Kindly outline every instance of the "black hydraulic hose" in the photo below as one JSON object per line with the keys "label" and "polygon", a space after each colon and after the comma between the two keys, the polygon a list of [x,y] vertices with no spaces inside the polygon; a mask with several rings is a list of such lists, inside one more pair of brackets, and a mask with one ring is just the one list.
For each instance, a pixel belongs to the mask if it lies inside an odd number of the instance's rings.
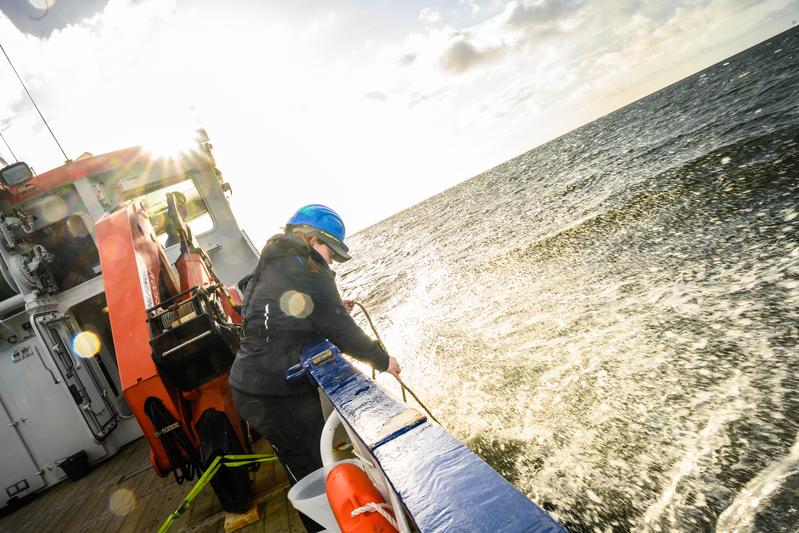
{"label": "black hydraulic hose", "polygon": [[[176,483],[181,484],[185,481],[191,481],[201,473],[202,469],[196,456],[196,451],[181,428],[178,421],[173,417],[159,399],[154,397],[150,397],[145,400],[144,406],[145,412],[152,422],[156,430],[156,434],[161,442],[167,455]],[[181,455],[187,456],[190,460],[182,460]]]}
{"label": "black hydraulic hose", "polygon": [[[431,412],[413,391],[404,383],[402,379],[397,376],[395,376],[401,386],[403,394],[403,401],[407,402],[405,395],[405,391],[407,391],[425,411],[429,415],[431,419],[440,424],[440,423]],[[360,308],[360,309],[364,314],[374,334],[379,345],[388,356],[388,352],[369,314],[364,306],[360,302],[352,301],[352,304]]]}

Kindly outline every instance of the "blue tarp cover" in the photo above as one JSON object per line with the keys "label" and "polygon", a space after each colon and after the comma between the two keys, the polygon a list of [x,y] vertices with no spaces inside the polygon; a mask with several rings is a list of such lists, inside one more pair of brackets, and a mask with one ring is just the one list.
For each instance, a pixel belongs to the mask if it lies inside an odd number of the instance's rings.
{"label": "blue tarp cover", "polygon": [[[340,415],[360,437],[370,450],[405,505],[417,528],[423,532],[456,532],[479,531],[504,532],[566,532],[549,515],[501,477],[497,472],[440,426],[430,421],[414,410],[390,397],[342,357],[336,347],[325,341],[310,347],[303,356],[303,364],[312,378],[328,396]],[[330,348],[335,357],[313,365],[311,357]]]}

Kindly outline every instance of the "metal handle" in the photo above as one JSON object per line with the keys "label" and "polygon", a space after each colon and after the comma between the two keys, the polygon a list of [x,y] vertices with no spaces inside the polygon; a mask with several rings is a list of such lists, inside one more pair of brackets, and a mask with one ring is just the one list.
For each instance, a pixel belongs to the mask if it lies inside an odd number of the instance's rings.
{"label": "metal handle", "polygon": [[12,427],[16,427],[18,426],[20,422],[24,422],[28,419],[25,417],[20,417],[20,419],[16,420],[14,420],[9,424],[6,426],[10,428]]}
{"label": "metal handle", "polygon": [[48,372],[53,380],[54,384],[58,384],[61,382],[57,378],[52,370],[46,365],[44,360],[41,354],[36,346],[34,346],[33,349],[35,352],[45,370]]}
{"label": "metal handle", "polygon": [[168,350],[163,353],[162,357],[166,357],[171,353],[176,351],[194,342],[211,334],[210,330],[202,333]]}

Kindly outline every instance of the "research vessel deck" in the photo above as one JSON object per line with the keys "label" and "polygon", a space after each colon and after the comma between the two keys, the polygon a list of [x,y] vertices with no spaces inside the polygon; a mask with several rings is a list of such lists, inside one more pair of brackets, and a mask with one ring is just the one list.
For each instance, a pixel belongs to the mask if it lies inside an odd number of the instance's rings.
{"label": "research vessel deck", "polygon": [[[118,454],[95,466],[87,476],[77,481],[65,481],[41,493],[17,509],[0,517],[0,531],[11,532],[54,531],[94,533],[156,531],[170,513],[176,510],[192,484],[177,485],[171,477],[159,478],[150,465],[148,444],[142,437],[126,445]],[[260,520],[237,530],[243,533],[301,533],[305,531],[297,513],[288,502],[286,496],[289,486],[285,472],[279,462],[262,463],[255,475],[254,491]],[[215,533],[225,531],[226,515],[209,485],[200,494],[188,510],[170,528],[171,532]],[[271,451],[263,439],[254,444],[256,451],[265,452]]]}

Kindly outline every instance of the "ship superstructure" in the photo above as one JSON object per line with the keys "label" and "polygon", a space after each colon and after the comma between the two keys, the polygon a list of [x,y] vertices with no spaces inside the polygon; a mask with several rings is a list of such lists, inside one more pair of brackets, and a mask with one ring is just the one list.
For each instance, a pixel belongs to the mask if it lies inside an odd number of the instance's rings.
{"label": "ship superstructure", "polygon": [[[111,329],[95,224],[102,217],[132,203],[144,206],[154,237],[163,247],[168,260],[174,263],[181,251],[167,212],[167,196],[178,192],[185,200],[183,219],[215,267],[214,271],[224,285],[234,285],[254,269],[258,253],[236,222],[228,202],[230,188],[218,170],[206,135],[201,131],[192,148],[175,157],[155,157],[144,148],[134,147],[98,156],[89,155],[34,177],[26,165],[20,163],[3,168],[0,196],[0,418],[0,455],[2,459],[0,507],[65,478],[59,463],[84,451],[93,463],[115,454],[124,444],[142,435],[124,396]],[[106,243],[106,252],[113,254],[114,242]]]}

